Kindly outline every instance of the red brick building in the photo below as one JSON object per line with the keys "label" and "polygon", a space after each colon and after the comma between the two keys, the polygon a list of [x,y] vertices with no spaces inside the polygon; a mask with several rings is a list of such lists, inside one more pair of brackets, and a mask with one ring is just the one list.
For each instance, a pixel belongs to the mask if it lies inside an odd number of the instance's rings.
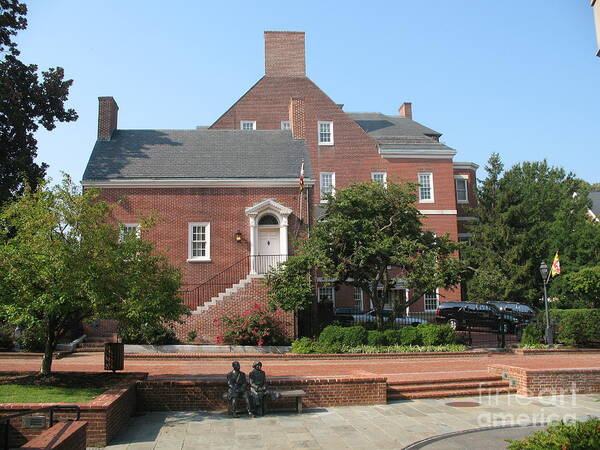
{"label": "red brick building", "polygon": [[[105,199],[112,202],[120,201],[114,212],[115,219],[130,230],[138,226],[144,216],[153,215],[159,219],[157,225],[143,237],[153,241],[172,263],[182,268],[185,286],[184,299],[195,312],[178,331],[183,338],[191,330],[197,331],[200,342],[213,342],[220,331],[213,321],[225,313],[240,312],[253,303],[265,304],[266,291],[260,279],[269,267],[284,260],[292,251],[290,240],[318,218],[322,204],[321,195],[354,182],[367,181],[410,181],[420,183],[418,208],[423,212],[425,226],[439,234],[448,233],[455,239],[467,239],[461,225],[467,220],[463,207],[474,202],[475,164],[453,162],[456,151],[439,141],[441,134],[413,120],[411,103],[403,103],[396,115],[346,112],[305,75],[304,32],[265,32],[265,75],[209,127],[199,127],[194,130],[120,130],[117,123],[118,106],[112,97],[100,97],[98,139],[83,177],[83,186],[101,188]],[[368,299],[349,288],[334,289],[322,287],[314,294],[321,300],[328,296],[338,306],[355,306],[362,310],[369,309]],[[460,288],[431,295],[412,306],[413,310],[434,309],[438,301],[460,300]],[[282,325],[291,335],[294,325],[292,316],[280,314]],[[304,193],[298,190],[300,167],[304,166]],[[400,285],[395,295],[406,295]]]}

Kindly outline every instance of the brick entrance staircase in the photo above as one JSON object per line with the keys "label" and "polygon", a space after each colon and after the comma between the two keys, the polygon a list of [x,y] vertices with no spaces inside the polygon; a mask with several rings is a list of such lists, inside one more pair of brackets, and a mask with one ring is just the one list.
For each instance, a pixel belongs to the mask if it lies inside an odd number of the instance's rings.
{"label": "brick entrance staircase", "polygon": [[97,336],[91,336],[87,337],[83,343],[79,344],[75,351],[76,352],[104,352],[104,343],[117,342],[116,336],[114,333],[109,335]]}
{"label": "brick entrance staircase", "polygon": [[[268,302],[268,289],[264,282],[265,275],[251,274],[243,278],[220,293],[214,296],[191,311],[191,315],[184,319],[184,323],[175,326],[176,333],[183,342],[191,331],[195,331],[197,335],[196,343],[214,343],[219,341],[219,337],[223,334],[224,330],[220,320],[223,316],[240,316],[246,311],[251,310],[256,303],[262,308],[266,309]],[[269,314],[276,322],[280,330],[292,339],[294,331],[293,314],[278,310]]]}
{"label": "brick entrance staircase", "polygon": [[471,378],[419,381],[414,380],[408,381],[388,381],[387,395],[388,401],[395,400],[435,398],[504,394],[513,393],[518,389],[510,386],[509,381],[504,379],[500,376],[494,375],[483,375]]}

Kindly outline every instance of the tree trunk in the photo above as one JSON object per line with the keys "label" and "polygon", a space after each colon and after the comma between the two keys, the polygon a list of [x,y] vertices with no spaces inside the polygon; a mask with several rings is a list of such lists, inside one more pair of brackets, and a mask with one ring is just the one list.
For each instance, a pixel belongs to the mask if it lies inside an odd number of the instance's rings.
{"label": "tree trunk", "polygon": [[56,344],[56,340],[53,332],[49,332],[46,340],[44,354],[41,367],[40,374],[46,376],[51,373],[51,368],[53,360],[53,352],[55,348]]}

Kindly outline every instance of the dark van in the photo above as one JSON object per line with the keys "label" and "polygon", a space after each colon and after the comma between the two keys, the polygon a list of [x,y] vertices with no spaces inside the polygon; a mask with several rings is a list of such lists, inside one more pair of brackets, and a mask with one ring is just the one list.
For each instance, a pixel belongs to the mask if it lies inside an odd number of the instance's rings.
{"label": "dark van", "polygon": [[484,303],[466,302],[445,302],[440,304],[436,312],[435,322],[439,324],[447,324],[452,328],[456,330],[468,328],[482,328],[497,331],[504,331],[504,333],[509,333],[514,331],[519,321],[515,316],[500,311],[496,306]]}

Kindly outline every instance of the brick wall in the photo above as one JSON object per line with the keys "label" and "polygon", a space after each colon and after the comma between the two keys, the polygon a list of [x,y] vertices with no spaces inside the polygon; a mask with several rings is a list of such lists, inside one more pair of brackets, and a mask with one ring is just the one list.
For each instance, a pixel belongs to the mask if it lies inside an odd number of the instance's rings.
{"label": "brick wall", "polygon": [[[176,333],[181,341],[186,342],[188,333],[193,330],[197,332],[196,343],[207,343],[222,342],[222,337],[225,330],[220,319],[224,316],[239,316],[256,304],[266,309],[268,302],[268,289],[263,278],[255,278],[247,285],[238,291],[219,300],[206,311],[199,314],[194,314],[186,318],[184,323],[175,326]],[[270,314],[280,332],[290,340],[294,338],[294,318],[293,313],[287,313],[281,310],[277,310]]]}
{"label": "brick wall", "polygon": [[[128,419],[135,410],[136,406],[135,384],[131,383],[126,386],[111,389],[89,402],[80,404],[81,415],[80,420],[87,422],[87,446],[106,446],[110,441],[126,423]],[[11,420],[11,446],[21,445],[27,441],[41,434],[45,430],[37,429],[22,429],[21,418]],[[0,415],[9,415],[24,410],[41,408],[57,404],[38,404],[33,403],[29,404],[0,404]],[[54,418],[74,418],[74,413],[56,412]]]}
{"label": "brick wall", "polygon": [[99,97],[98,132],[98,140],[110,140],[113,132],[117,128],[118,110],[119,109],[116,102],[113,97]]}
{"label": "brick wall", "polygon": [[[151,216],[157,219],[155,226],[142,235],[149,240],[167,257],[169,263],[182,268],[183,284],[199,284],[222,271],[241,259],[250,254],[250,229],[249,220],[245,213],[245,209],[265,199],[272,198],[295,211],[298,207],[299,191],[297,187],[281,188],[157,188],[103,189],[101,199],[116,205],[112,215],[119,223],[140,223],[142,218]],[[188,226],[189,222],[210,222],[210,242],[211,262],[188,262]],[[288,219],[288,232],[293,238],[300,232],[301,226],[296,215],[292,213]],[[236,242],[235,235],[238,230],[242,235],[242,242]],[[232,282],[239,282],[239,278]]]}
{"label": "brick wall", "polygon": [[[303,389],[307,394],[303,403],[306,407],[325,407],[332,406],[385,404],[387,400],[387,382],[385,377],[340,377],[341,378],[278,379],[269,381],[269,386],[274,390]],[[156,380],[139,382],[137,387],[138,403],[142,409],[147,411],[208,410],[220,410],[228,408],[226,402],[221,396],[227,391],[226,381],[222,380]],[[288,406],[283,399],[277,401],[274,407]]]}
{"label": "brick wall", "polygon": [[69,422],[58,423],[52,427],[43,431],[40,435],[29,441],[19,448],[31,450],[86,450],[86,438],[87,422],[83,421]]}
{"label": "brick wall", "polygon": [[583,394],[596,393],[600,392],[600,368],[596,369],[530,369],[511,366],[499,365],[488,366],[488,372],[496,374],[507,374],[509,378],[515,380],[517,384],[517,394],[528,396],[540,396],[562,394]]}

